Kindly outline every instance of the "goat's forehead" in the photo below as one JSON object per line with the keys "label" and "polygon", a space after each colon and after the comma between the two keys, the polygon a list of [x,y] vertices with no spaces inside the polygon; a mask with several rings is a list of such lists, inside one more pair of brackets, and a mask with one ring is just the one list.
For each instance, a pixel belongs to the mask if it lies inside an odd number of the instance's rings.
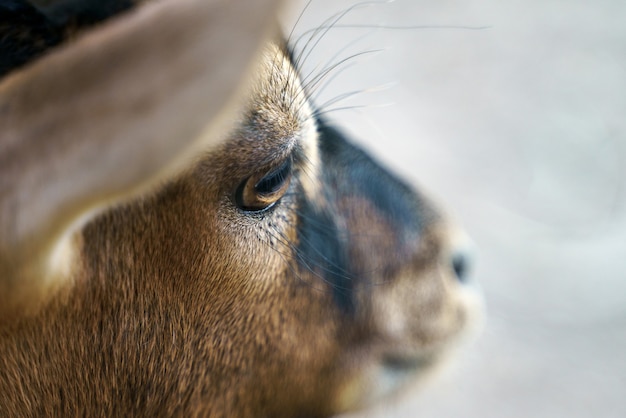
{"label": "goat's forehead", "polygon": [[313,106],[308,97],[298,72],[292,63],[288,52],[277,42],[270,42],[263,50],[259,60],[252,74],[252,82],[250,91],[246,100],[246,109],[240,122],[241,126],[237,133],[237,148],[245,152],[252,150],[256,153],[265,154],[270,159],[278,158],[294,149],[302,156],[301,163],[305,176],[301,176],[301,183],[307,196],[312,199],[318,196],[318,186],[315,180],[319,171],[318,131]]}
{"label": "goat's forehead", "polygon": [[264,48],[259,60],[252,73],[251,89],[247,98],[246,110],[243,123],[247,128],[259,130],[259,134],[264,134],[266,141],[279,140],[291,138],[295,140],[299,134],[312,122],[313,114],[310,104],[297,72],[283,48],[272,42]]}

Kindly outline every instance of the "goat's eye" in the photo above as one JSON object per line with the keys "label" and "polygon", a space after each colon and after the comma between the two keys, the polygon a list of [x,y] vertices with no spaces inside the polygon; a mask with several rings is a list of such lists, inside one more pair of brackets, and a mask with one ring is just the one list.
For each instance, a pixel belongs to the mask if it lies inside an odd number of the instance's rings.
{"label": "goat's eye", "polygon": [[243,210],[253,212],[258,212],[269,208],[279,201],[288,189],[292,173],[292,158],[287,158],[282,164],[268,171],[264,171],[253,175],[242,182],[237,189],[235,195],[235,202],[238,207]]}

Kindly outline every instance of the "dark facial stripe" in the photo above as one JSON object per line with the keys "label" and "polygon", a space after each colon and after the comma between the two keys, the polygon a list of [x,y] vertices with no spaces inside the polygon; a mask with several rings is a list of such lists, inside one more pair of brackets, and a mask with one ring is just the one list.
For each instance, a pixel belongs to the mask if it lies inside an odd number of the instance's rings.
{"label": "dark facial stripe", "polygon": [[[381,281],[392,275],[389,268],[408,262],[415,249],[425,225],[433,221],[434,211],[408,186],[380,166],[365,152],[352,144],[338,131],[328,126],[322,121],[318,121],[319,143],[321,162],[319,177],[326,202],[323,210],[312,202],[307,202],[304,194],[300,194],[299,208],[298,247],[300,267],[311,270],[332,288],[335,301],[344,312],[353,312],[355,308],[355,291],[359,286]],[[344,201],[361,201],[373,208],[376,214],[372,219],[355,219],[351,217],[363,215],[341,206]],[[388,233],[379,241],[368,238],[369,227],[384,225]],[[367,251],[358,255],[360,266],[353,266],[350,261],[357,251]],[[358,231],[344,231],[344,225],[354,225],[361,224]],[[376,256],[378,263],[368,264],[372,256]],[[369,240],[364,244],[361,240]]]}
{"label": "dark facial stripe", "polygon": [[347,257],[347,251],[345,242],[345,234],[339,230],[333,217],[326,212],[316,208],[303,197],[299,203],[299,221],[297,230],[298,238],[297,258],[300,269],[311,271],[324,282],[331,287],[334,299],[340,309],[346,313],[354,312],[354,302],[353,297],[354,279],[350,273]]}
{"label": "dark facial stripe", "polygon": [[322,121],[318,121],[320,137],[319,137],[321,153],[327,175],[334,175],[338,196],[345,195],[358,195],[373,204],[379,213],[398,227],[398,233],[409,232],[412,240],[416,238],[415,234],[422,230],[424,223],[431,221],[430,214],[435,215],[426,206],[422,204],[419,195],[402,181],[383,168],[364,151],[347,141],[344,135],[335,129],[327,125]]}

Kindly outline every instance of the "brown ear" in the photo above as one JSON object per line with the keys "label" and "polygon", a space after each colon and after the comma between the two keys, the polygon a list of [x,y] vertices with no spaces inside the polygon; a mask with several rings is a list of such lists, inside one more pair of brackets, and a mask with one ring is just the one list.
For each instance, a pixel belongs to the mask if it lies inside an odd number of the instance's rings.
{"label": "brown ear", "polygon": [[76,41],[61,47],[24,69],[11,74],[0,83],[0,316],[36,298],[36,294],[44,292],[49,282],[59,279],[52,256],[61,244],[62,238],[87,213],[141,191],[181,170],[199,151],[216,144],[229,118],[236,109],[236,95],[261,43],[269,34],[279,0],[163,0],[150,3],[94,29]]}

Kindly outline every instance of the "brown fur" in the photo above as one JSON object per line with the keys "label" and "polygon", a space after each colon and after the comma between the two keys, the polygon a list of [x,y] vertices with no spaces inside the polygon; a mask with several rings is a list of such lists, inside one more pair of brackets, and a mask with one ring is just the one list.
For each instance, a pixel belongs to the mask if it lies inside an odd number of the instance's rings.
{"label": "brown fur", "polygon": [[[31,256],[38,260],[47,255],[57,257],[52,265],[62,265],[55,290],[26,314],[14,309],[0,321],[0,416],[122,416],[323,417],[360,407],[383,395],[374,381],[389,371],[400,369],[414,381],[441,359],[469,326],[478,306],[472,292],[457,281],[451,261],[454,245],[451,225],[427,199],[400,186],[395,197],[411,210],[409,225],[400,223],[402,216],[389,216],[385,203],[375,202],[367,190],[361,191],[344,176],[345,164],[323,150],[310,104],[281,46],[271,43],[264,48],[233,129],[216,131],[183,167],[162,174],[158,167],[143,173],[130,198],[125,185],[114,201],[99,203],[103,208],[73,229],[74,222],[61,222],[63,232],[44,237],[46,241],[63,240],[63,251],[36,250]],[[349,259],[352,306],[347,310],[333,297],[336,285],[327,282],[324,266],[298,259],[305,208],[331,222]],[[246,213],[233,204],[233,194],[243,179],[270,168],[290,154],[296,155],[290,189],[268,212]],[[19,263],[32,242],[16,236],[0,252],[1,279],[13,290],[23,279],[37,284],[37,278],[5,276],[20,270],[10,258],[17,253]],[[76,211],[80,217],[93,205],[88,203]],[[89,145],[101,141],[88,136],[80,139]],[[140,146],[125,163],[145,152]],[[386,173],[383,181],[401,184]],[[50,230],[45,226],[34,231],[43,235]],[[115,164],[109,163],[109,173],[115,177]]]}

